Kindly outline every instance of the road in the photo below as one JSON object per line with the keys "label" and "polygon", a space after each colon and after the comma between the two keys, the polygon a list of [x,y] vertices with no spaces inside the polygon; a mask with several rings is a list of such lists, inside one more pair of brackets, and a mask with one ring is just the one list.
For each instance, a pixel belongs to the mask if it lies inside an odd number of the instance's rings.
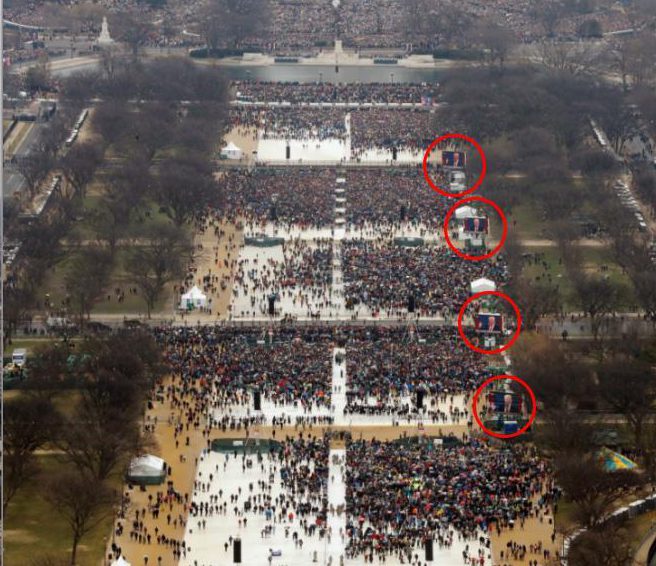
{"label": "road", "polygon": [[[14,193],[22,191],[26,186],[24,178],[20,174],[14,164],[7,162],[3,168],[3,197],[8,197],[13,195]],[[23,136],[18,142],[14,150],[14,156],[19,159],[29,155],[32,149],[37,142],[44,124],[35,122],[30,124],[29,128]]]}

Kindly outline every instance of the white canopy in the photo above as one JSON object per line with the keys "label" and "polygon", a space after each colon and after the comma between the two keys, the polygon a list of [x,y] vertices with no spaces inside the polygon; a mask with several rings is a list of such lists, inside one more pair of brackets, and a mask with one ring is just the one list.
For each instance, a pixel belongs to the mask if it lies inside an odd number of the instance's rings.
{"label": "white canopy", "polygon": [[481,278],[471,282],[470,286],[471,294],[475,294],[480,292],[489,291],[496,291],[496,284],[491,280],[485,278]]}
{"label": "white canopy", "polygon": [[111,566],[131,566],[131,564],[125,560],[121,555],[119,558],[111,563]]}
{"label": "white canopy", "polygon": [[128,475],[131,477],[160,477],[164,471],[165,462],[162,458],[149,454],[133,458],[130,463]]}
{"label": "white canopy", "polygon": [[221,156],[230,159],[242,159],[242,150],[236,145],[231,141],[221,150]]}
{"label": "white canopy", "polygon": [[475,208],[468,206],[463,206],[456,209],[455,214],[456,219],[472,218],[476,216],[477,212]]}
{"label": "white canopy", "polygon": [[194,308],[205,307],[207,303],[207,297],[197,286],[193,286],[187,293],[184,293],[181,297],[180,308],[185,309]]}

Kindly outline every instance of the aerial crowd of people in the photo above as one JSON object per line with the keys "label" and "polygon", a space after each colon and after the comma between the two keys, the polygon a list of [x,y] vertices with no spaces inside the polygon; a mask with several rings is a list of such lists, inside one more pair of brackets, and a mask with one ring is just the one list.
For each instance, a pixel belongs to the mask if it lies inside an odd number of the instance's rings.
{"label": "aerial crowd of people", "polygon": [[335,83],[322,81],[314,82],[293,82],[255,81],[234,81],[232,85],[238,102],[257,102],[301,104],[323,104],[346,103],[362,105],[381,104],[424,104],[431,103],[437,99],[438,90],[435,84],[429,84],[398,82]]}
{"label": "aerial crowd of people", "polygon": [[[472,280],[487,276],[503,287],[510,275],[503,259],[467,263],[445,247],[439,227],[451,202],[428,188],[419,167],[239,166],[220,171],[225,204],[219,209],[206,208],[195,220],[200,235],[214,235],[225,247],[201,245],[196,253],[209,255],[208,268],[191,270],[184,286],[199,284],[206,292],[220,289],[232,297],[228,318],[268,317],[272,299],[282,323],[170,326],[155,329],[173,380],[160,394],[181,412],[176,424],[176,450],[190,427],[201,429],[209,451],[214,430],[250,437],[254,427],[269,426],[281,441],[279,449],[255,456],[227,453],[222,466],[242,465],[242,472],[259,467],[262,478],[232,493],[217,484],[221,463],[211,475],[197,472],[193,496],[179,494],[189,513],[186,528],[201,533],[218,515],[235,533],[219,543],[225,553],[256,515],[267,519],[260,533],[265,545],[284,533],[299,551],[310,538],[340,537],[345,550],[340,560],[358,559],[421,564],[422,542],[429,537],[442,549],[459,544],[464,565],[477,566],[491,563],[490,536],[531,518],[546,517],[557,496],[544,463],[524,448],[504,448],[464,436],[441,444],[428,438],[394,441],[346,440],[346,457],[339,461],[346,489],[345,504],[335,509],[329,502],[331,435],[309,436],[306,428],[345,422],[388,419],[391,426],[414,422],[442,425],[471,425],[470,395],[491,374],[487,359],[466,347],[450,323],[469,293]],[[244,104],[232,108],[230,124],[243,132],[256,127],[264,137],[314,140],[340,136],[349,128],[356,147],[420,149],[422,128],[431,114],[424,109],[271,107]],[[317,97],[359,97],[357,85],[331,90],[318,83],[307,88],[290,85],[246,83],[235,86],[245,100],[296,98],[296,104]],[[287,323],[286,310],[333,312],[338,302],[343,306],[344,322],[337,325]],[[381,99],[420,102],[428,93],[421,87],[374,86],[372,92]],[[446,326],[413,326],[412,316],[445,318]],[[327,521],[334,513],[346,517],[346,528],[334,534]],[[381,320],[375,327],[347,321],[362,315]],[[174,545],[175,552],[194,553],[188,540],[185,546]],[[404,319],[408,325],[385,325],[385,319]],[[439,182],[446,182],[445,170],[434,169]],[[512,546],[507,552],[518,554],[523,550]],[[477,332],[467,330],[473,343]]]}
{"label": "aerial crowd of people", "polygon": [[394,317],[406,309],[411,296],[418,312],[425,316],[442,316],[448,319],[453,313],[457,313],[469,294],[471,281],[485,276],[502,283],[508,279],[507,265],[501,260],[492,260],[481,262],[464,262],[455,253],[441,246],[430,244],[408,247],[383,238],[370,240],[345,240],[342,245],[342,255],[346,309],[357,309],[363,306],[380,315]]}
{"label": "aerial crowd of people", "polygon": [[365,335],[355,335],[347,343],[346,351],[347,375],[347,400],[346,413],[385,414],[404,417],[417,411],[415,393],[421,389],[427,396],[428,407],[420,413],[429,421],[454,423],[465,422],[469,414],[462,407],[465,403],[456,403],[455,395],[464,395],[466,401],[477,385],[490,374],[483,357],[464,347],[456,330],[451,327],[434,327],[421,329],[421,343],[409,336],[407,329],[375,328]]}
{"label": "aerial crowd of people", "polygon": [[347,443],[347,502],[349,543],[346,554],[350,557],[361,555],[405,558],[409,564],[415,553],[422,554],[423,540],[435,537],[439,546],[450,546],[455,539],[483,543],[477,552],[463,550],[463,563],[472,565],[485,564],[489,549],[489,534],[519,525],[527,518],[550,515],[549,507],[560,495],[551,482],[546,464],[528,448],[507,446],[503,448],[490,446],[486,441],[473,439],[463,442],[453,442],[447,438],[438,443],[431,439],[415,438],[392,441],[356,441]]}

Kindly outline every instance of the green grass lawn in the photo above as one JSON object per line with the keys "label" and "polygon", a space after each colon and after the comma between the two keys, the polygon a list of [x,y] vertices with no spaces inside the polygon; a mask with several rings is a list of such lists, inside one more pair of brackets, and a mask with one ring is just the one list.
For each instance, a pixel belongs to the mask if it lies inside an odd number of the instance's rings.
{"label": "green grass lawn", "polygon": [[507,215],[509,226],[509,231],[512,231],[520,240],[533,239],[543,239],[548,236],[545,235],[546,224],[541,218],[541,214],[534,205],[526,203],[512,207],[512,212]]}
{"label": "green grass lawn", "polygon": [[[545,279],[555,284],[559,287],[565,307],[570,310],[578,308],[574,289],[564,265],[561,261],[561,255],[558,247],[533,247],[526,248],[526,252],[541,254],[546,265],[542,263],[536,264],[525,264],[523,273],[532,280]],[[610,250],[606,247],[598,247],[582,246],[580,250],[582,264],[587,273],[602,276],[607,276],[613,281],[621,286],[623,290],[622,309],[631,307],[636,303],[632,284],[628,276],[623,272],[621,267],[613,259]]]}
{"label": "green grass lawn", "polygon": [[[97,236],[97,230],[95,216],[102,208],[102,197],[96,192],[86,195],[84,202],[83,212],[80,215],[80,219],[74,223],[70,233],[70,240],[95,241]],[[155,202],[147,202],[141,211],[131,214],[130,222],[125,228],[120,238],[131,238],[138,237],[146,227],[170,223],[171,222],[168,216],[160,211],[160,207]]]}
{"label": "green grass lawn", "polygon": [[542,263],[525,263],[523,272],[526,277],[533,281],[538,281],[546,280],[558,286],[565,308],[569,309],[573,307],[575,302],[575,298],[572,285],[567,275],[564,265],[559,261],[561,256],[557,247],[532,247],[525,250],[528,253],[540,254],[547,267]]}
{"label": "green grass lawn", "polygon": [[[117,251],[113,269],[105,292],[95,306],[92,312],[95,314],[112,314],[133,313],[146,314],[147,312],[145,301],[139,294],[130,294],[127,289],[134,286],[129,276],[126,272],[124,266],[130,251],[124,248]],[[168,310],[172,310],[172,288],[166,288],[154,308],[154,312]],[[113,289],[120,288],[125,292],[124,300],[119,303]],[[111,297],[107,301],[107,295]]]}
{"label": "green grass lawn", "polygon": [[563,496],[558,503],[558,509],[554,517],[556,528],[558,531],[567,533],[576,527],[576,523],[573,518],[574,504],[568,501]]}
{"label": "green grass lawn", "polygon": [[[6,563],[14,565],[29,565],[33,559],[46,554],[59,558],[66,558],[70,555],[71,539],[69,528],[58,513],[44,498],[48,478],[66,467],[58,455],[43,455],[37,457],[42,471],[18,492],[9,504],[4,521],[4,547]],[[113,518],[111,513],[92,531],[82,539],[78,552],[77,566],[98,566],[104,556],[107,539],[111,535]],[[111,480],[114,486],[120,489],[120,478],[116,477]]]}
{"label": "green grass lawn", "polygon": [[[130,294],[127,288],[135,286],[126,272],[124,267],[129,251],[124,247],[117,249],[113,267],[107,286],[92,310],[92,314],[146,314],[147,310],[145,302],[139,294]],[[48,292],[51,304],[60,309],[67,294],[65,285],[66,275],[76,252],[72,251],[63,256],[47,273],[38,297],[41,302]],[[173,310],[172,299],[172,286],[165,289],[155,307],[154,312]],[[119,303],[115,291],[116,287],[122,289],[125,293],[125,299]],[[109,294],[110,299],[106,300]]]}
{"label": "green grass lawn", "polygon": [[[81,393],[79,389],[65,389],[57,391],[52,399],[52,403],[62,416],[67,417],[71,417],[81,397]],[[3,398],[5,402],[15,399],[28,394],[27,390],[14,389],[3,392]],[[47,445],[44,449],[48,449]]]}

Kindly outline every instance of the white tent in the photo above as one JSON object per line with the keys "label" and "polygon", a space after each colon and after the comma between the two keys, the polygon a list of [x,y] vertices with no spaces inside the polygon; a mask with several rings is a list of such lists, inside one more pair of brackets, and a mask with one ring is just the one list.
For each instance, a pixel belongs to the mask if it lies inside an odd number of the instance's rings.
{"label": "white tent", "polygon": [[131,460],[128,470],[127,478],[131,481],[148,484],[161,483],[166,475],[166,463],[162,458],[152,455],[145,455],[136,457]]}
{"label": "white tent", "polygon": [[185,293],[181,296],[180,307],[181,309],[200,308],[207,306],[207,297],[197,286],[193,286],[187,293]]}
{"label": "white tent", "polygon": [[496,284],[491,280],[485,278],[481,278],[471,282],[470,286],[471,294],[475,294],[480,292],[489,291],[496,291]]}
{"label": "white tent", "polygon": [[241,149],[231,141],[230,141],[226,147],[221,150],[221,157],[229,159],[241,159],[243,154]]}
{"label": "white tent", "polygon": [[131,566],[131,564],[121,556],[119,558],[111,563],[111,566]]}
{"label": "white tent", "polygon": [[456,209],[455,214],[456,219],[461,220],[459,219],[472,218],[477,216],[477,212],[475,208],[468,206],[463,206]]}

